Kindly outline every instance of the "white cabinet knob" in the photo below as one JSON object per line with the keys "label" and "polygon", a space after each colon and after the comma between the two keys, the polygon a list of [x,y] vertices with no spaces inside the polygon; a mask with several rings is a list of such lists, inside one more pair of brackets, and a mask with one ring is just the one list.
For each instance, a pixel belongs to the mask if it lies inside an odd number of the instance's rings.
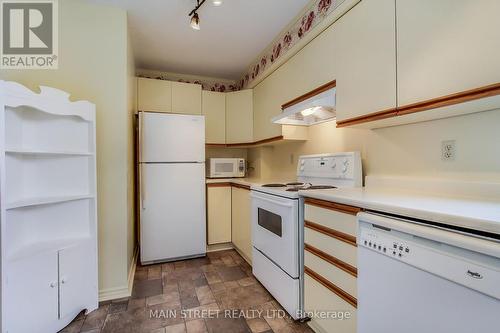
{"label": "white cabinet knob", "polygon": [[67,278],[66,277],[62,277],[61,280],[61,284],[63,284],[67,283]]}
{"label": "white cabinet knob", "polygon": [[51,287],[49,288],[54,288],[58,285],[57,284],[56,282],[50,282],[49,286]]}

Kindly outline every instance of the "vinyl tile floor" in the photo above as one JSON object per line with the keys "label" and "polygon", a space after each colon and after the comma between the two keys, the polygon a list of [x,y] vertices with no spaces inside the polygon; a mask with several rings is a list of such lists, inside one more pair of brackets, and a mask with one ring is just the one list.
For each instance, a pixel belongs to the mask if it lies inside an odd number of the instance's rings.
{"label": "vinyl tile floor", "polygon": [[284,312],[282,308],[263,286],[253,277],[251,267],[235,250],[208,253],[207,257],[147,266],[138,265],[131,297],[100,303],[98,309],[86,315],[81,314],[60,333],[198,333],[204,332],[215,333],[305,333],[313,332],[306,324],[296,322]]}

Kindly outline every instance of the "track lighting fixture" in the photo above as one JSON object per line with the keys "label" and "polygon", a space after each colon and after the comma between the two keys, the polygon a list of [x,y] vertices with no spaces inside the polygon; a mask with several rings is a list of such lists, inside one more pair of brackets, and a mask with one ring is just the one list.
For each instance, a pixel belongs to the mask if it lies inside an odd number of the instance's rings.
{"label": "track lighting fixture", "polygon": [[192,15],[190,23],[191,27],[195,30],[200,30],[199,19],[199,17],[197,13],[196,12]]}
{"label": "track lighting fixture", "polygon": [[[191,17],[190,24],[190,26],[195,30],[200,30],[200,19],[197,10],[204,4],[206,0],[197,0],[197,4],[195,8],[187,15]],[[212,0],[212,4],[215,6],[219,6],[222,5],[223,1],[221,0]]]}

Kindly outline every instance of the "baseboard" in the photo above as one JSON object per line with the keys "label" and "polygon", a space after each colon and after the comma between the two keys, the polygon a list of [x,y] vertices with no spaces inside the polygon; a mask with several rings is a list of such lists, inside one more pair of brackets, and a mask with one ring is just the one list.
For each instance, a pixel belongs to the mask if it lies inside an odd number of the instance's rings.
{"label": "baseboard", "polygon": [[133,258],[132,264],[129,271],[128,277],[128,281],[127,286],[114,288],[105,289],[99,291],[99,302],[122,298],[131,296],[137,263],[138,258],[139,250],[140,249],[136,248]]}
{"label": "baseboard", "polygon": [[312,321],[307,322],[308,326],[316,333],[327,333],[326,331],[313,320],[310,320]]}
{"label": "baseboard", "polygon": [[136,246],[133,257],[132,262],[132,264],[129,271],[128,280],[128,290],[130,295],[128,296],[132,295],[133,286],[135,275],[138,260],[139,252],[139,246]]}
{"label": "baseboard", "polygon": [[238,247],[233,244],[233,247],[244,260],[251,266],[252,266],[252,262],[251,259],[246,256]]}
{"label": "baseboard", "polygon": [[207,245],[207,252],[213,252],[227,250],[233,249],[233,244],[229,242],[230,243],[224,243],[209,245]]}

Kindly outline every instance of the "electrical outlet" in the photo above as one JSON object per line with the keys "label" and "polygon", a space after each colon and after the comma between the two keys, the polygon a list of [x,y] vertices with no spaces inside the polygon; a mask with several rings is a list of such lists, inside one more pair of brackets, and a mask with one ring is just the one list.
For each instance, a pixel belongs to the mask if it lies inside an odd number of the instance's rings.
{"label": "electrical outlet", "polygon": [[456,141],[454,140],[444,140],[446,141],[442,141],[441,145],[442,159],[445,161],[454,161],[456,156]]}

